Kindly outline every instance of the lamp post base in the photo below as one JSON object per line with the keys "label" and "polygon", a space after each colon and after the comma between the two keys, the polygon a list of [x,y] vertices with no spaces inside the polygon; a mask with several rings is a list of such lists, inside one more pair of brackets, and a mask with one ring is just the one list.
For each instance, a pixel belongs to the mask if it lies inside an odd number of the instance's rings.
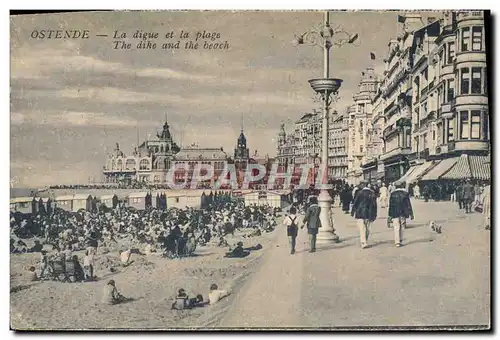
{"label": "lamp post base", "polygon": [[317,244],[329,244],[339,242],[339,238],[336,234],[332,224],[331,213],[331,199],[329,194],[327,190],[322,189],[318,197],[318,204],[321,209],[320,213],[321,227],[318,232],[317,239]]}

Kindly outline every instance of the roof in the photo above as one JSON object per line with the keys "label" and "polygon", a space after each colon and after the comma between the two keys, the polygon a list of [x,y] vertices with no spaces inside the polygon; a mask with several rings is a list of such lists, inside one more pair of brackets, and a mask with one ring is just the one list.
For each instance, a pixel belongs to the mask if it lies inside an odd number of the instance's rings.
{"label": "roof", "polygon": [[129,196],[127,197],[132,198],[144,197],[149,193],[147,192],[133,192],[127,195]]}
{"label": "roof", "polygon": [[254,191],[243,193],[242,192],[242,196],[244,196],[257,193],[258,194],[262,192],[268,194],[281,196],[282,194],[278,192],[274,191],[264,191],[254,190]]}
{"label": "roof", "polygon": [[29,202],[33,201],[33,197],[16,197],[18,198],[14,198],[10,200],[10,203],[20,203]]}
{"label": "roof", "polygon": [[180,150],[174,157],[175,160],[189,160],[210,159],[219,160],[224,159],[224,160],[228,158],[228,154],[221,149],[223,148],[204,148],[188,147]]}
{"label": "roof", "polygon": [[86,200],[90,197],[92,196],[89,194],[75,194],[73,197],[73,199],[80,200]]}
{"label": "roof", "polygon": [[116,194],[113,194],[109,195],[104,195],[100,196],[100,198],[101,200],[112,199],[116,196],[117,198],[117,195]]}
{"label": "roof", "polygon": [[64,196],[59,196],[55,197],[55,201],[60,201],[73,200],[74,195],[62,195]]}

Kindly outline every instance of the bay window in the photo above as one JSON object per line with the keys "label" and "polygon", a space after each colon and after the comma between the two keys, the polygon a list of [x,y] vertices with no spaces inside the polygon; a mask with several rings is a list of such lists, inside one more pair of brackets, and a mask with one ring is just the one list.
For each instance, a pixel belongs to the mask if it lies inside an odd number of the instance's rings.
{"label": "bay window", "polygon": [[450,118],[446,120],[447,124],[447,132],[448,130],[447,137],[447,142],[453,141],[454,139],[454,123],[455,123],[453,118]]}
{"label": "bay window", "polygon": [[482,50],[482,46],[483,28],[480,26],[475,26],[473,27],[472,28],[472,50],[475,51],[480,51]]}
{"label": "bay window", "polygon": [[480,139],[481,121],[481,111],[479,110],[472,110],[471,113],[471,131],[470,138],[473,139]]}
{"label": "bay window", "polygon": [[470,75],[469,68],[462,68],[460,71],[460,90],[461,88],[460,94],[469,94],[470,80]]}
{"label": "bay window", "polygon": [[460,139],[469,139],[470,137],[470,131],[469,116],[469,112],[467,111],[460,111],[459,130],[460,128]]}
{"label": "bay window", "polygon": [[461,51],[464,52],[469,51],[470,47],[470,28],[466,27],[461,30],[462,34],[461,39]]}
{"label": "bay window", "polygon": [[452,101],[454,97],[454,90],[455,86],[454,81],[455,83],[454,79],[451,79],[447,80],[447,93],[446,102],[448,103]]}
{"label": "bay window", "polygon": [[472,70],[471,92],[471,93],[475,94],[479,94],[482,93],[482,83],[481,85],[482,68],[478,67],[473,67]]}
{"label": "bay window", "polygon": [[450,42],[448,45],[447,62],[447,64],[452,64],[455,56],[455,46],[454,42]]}

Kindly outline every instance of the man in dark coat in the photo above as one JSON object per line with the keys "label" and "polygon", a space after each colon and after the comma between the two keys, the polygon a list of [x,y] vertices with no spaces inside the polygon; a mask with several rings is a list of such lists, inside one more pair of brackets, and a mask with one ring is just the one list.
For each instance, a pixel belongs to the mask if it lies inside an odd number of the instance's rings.
{"label": "man in dark coat", "polygon": [[406,219],[409,218],[414,219],[409,193],[405,189],[405,182],[400,182],[396,184],[396,188],[390,196],[389,204],[389,208],[388,215],[392,220],[394,232],[394,238],[396,247],[400,247],[402,245],[403,237],[403,231],[406,226]]}
{"label": "man in dark coat", "polygon": [[350,209],[350,204],[352,200],[352,190],[346,183],[345,185],[341,192],[342,210],[344,213],[348,214]]}
{"label": "man in dark coat", "polygon": [[316,251],[316,239],[318,230],[321,226],[320,215],[320,207],[318,206],[317,197],[312,195],[309,199],[309,207],[307,208],[305,216],[303,220],[303,225],[301,229],[307,226],[309,236],[310,244],[310,248],[309,252],[311,253]]}
{"label": "man in dark coat", "polygon": [[369,230],[372,223],[376,220],[377,216],[377,201],[375,192],[371,189],[367,187],[367,182],[363,180],[360,184],[358,191],[355,196],[352,209],[351,214],[357,221],[358,226],[360,233],[361,246],[363,249],[367,247],[367,243],[369,235]]}
{"label": "man in dark coat", "polygon": [[474,188],[469,179],[463,187],[463,202],[465,206],[465,209],[466,213],[470,213],[472,209],[472,203],[474,199],[475,195]]}

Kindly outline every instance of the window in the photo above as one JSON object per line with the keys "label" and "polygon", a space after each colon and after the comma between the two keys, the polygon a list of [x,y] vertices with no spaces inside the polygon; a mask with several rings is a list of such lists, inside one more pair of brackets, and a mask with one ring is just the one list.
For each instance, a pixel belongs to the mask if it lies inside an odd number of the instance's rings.
{"label": "window", "polygon": [[447,119],[447,123],[448,137],[447,142],[453,141],[454,139],[454,120],[452,119]]}
{"label": "window", "polygon": [[489,140],[489,115],[487,111],[483,111],[483,139],[487,140],[488,138]]}
{"label": "window", "polygon": [[470,73],[468,68],[462,68],[460,72],[461,76],[461,94],[469,94],[470,80]]}
{"label": "window", "polygon": [[462,53],[463,52],[469,51],[470,47],[470,28],[467,27],[462,29],[461,49]]}
{"label": "window", "polygon": [[455,89],[454,79],[451,79],[447,80],[447,94],[446,101],[447,103],[452,101],[454,97],[454,87]]}
{"label": "window", "polygon": [[360,153],[363,153],[363,147],[361,144],[360,149]]}
{"label": "window", "polygon": [[481,111],[477,110],[472,110],[471,113],[471,134],[470,138],[473,139],[480,139],[481,121]]}
{"label": "window", "polygon": [[482,69],[478,67],[473,67],[472,70],[472,76],[471,89],[471,93],[473,93],[480,94],[482,91],[481,81]]}
{"label": "window", "polygon": [[484,94],[487,94],[488,93],[487,88],[487,69],[485,68],[483,68],[484,74],[483,73],[484,81],[483,83],[484,87]]}
{"label": "window", "polygon": [[478,26],[476,26],[472,28],[472,50],[475,51],[481,51],[482,49],[482,31],[483,31],[482,27]]}
{"label": "window", "polygon": [[447,64],[452,64],[455,56],[455,46],[454,42],[450,42],[448,45],[448,57]]}
{"label": "window", "polygon": [[140,170],[147,170],[149,166],[149,161],[145,159],[143,159],[142,161],[141,159],[139,166]]}
{"label": "window", "polygon": [[469,139],[470,137],[470,133],[469,116],[469,112],[467,111],[460,111],[460,139]]}

